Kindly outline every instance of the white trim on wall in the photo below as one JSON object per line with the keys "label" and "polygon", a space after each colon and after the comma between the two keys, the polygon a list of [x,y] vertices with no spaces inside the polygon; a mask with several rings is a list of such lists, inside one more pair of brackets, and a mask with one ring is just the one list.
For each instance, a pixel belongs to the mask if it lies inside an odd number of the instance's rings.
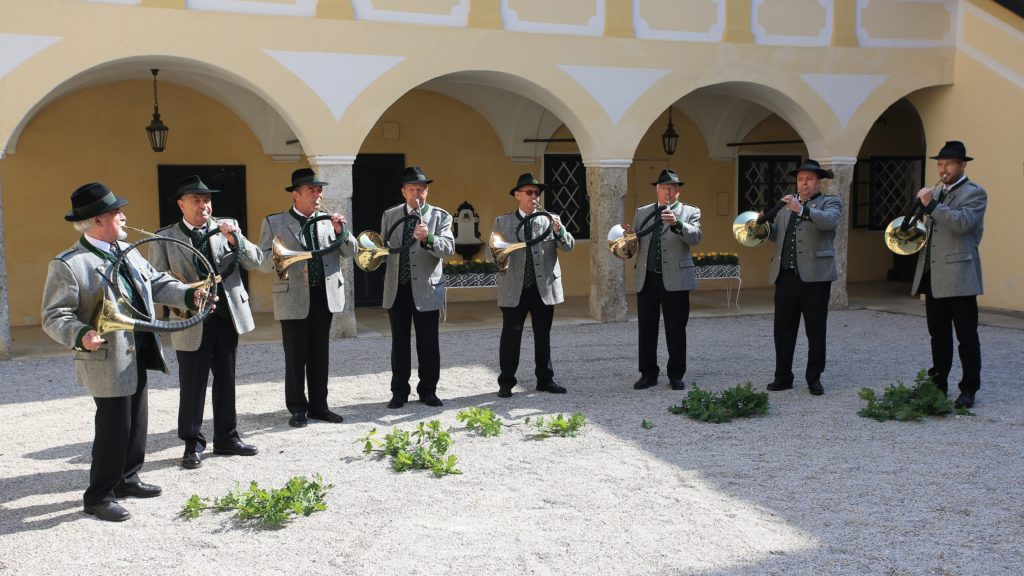
{"label": "white trim on wall", "polygon": [[583,87],[602,107],[616,127],[630,107],[656,82],[672,71],[668,69],[661,69],[591,66],[583,66],[559,64],[558,67],[564,71]]}
{"label": "white trim on wall", "polygon": [[0,33],[0,79],[23,63],[51,45],[60,41],[63,37],[35,35]]}
{"label": "white trim on wall", "polygon": [[264,15],[314,17],[316,14],[318,0],[294,0],[290,3],[282,3],[247,0],[186,0],[186,8],[199,11],[210,11]]}
{"label": "white trim on wall", "polygon": [[832,0],[819,0],[819,4],[825,9],[824,25],[817,36],[770,35],[758,22],[759,8],[767,0],[753,0],[751,11],[751,28],[756,44],[790,46],[830,46],[834,23],[834,9]]}
{"label": "white trim on wall", "polygon": [[288,69],[309,86],[328,107],[335,119],[339,120],[354,100],[378,78],[405,59],[403,56],[394,56],[320,52],[288,51],[263,49],[265,53]]}
{"label": "white trim on wall", "polygon": [[716,6],[716,20],[706,32],[668,30],[653,28],[640,14],[640,6],[643,0],[633,0],[632,5],[633,21],[636,38],[641,39],[679,41],[706,42],[721,42],[725,27],[726,13],[726,0],[711,0]]}
{"label": "white trim on wall", "polygon": [[521,20],[517,12],[509,7],[509,0],[500,0],[500,8],[505,30],[510,31],[570,35],[593,36],[603,36],[605,25],[605,0],[595,0],[595,15],[591,17],[585,25],[577,25]]}
{"label": "white trim on wall", "polygon": [[958,5],[956,45],[959,49],[990,69],[1024,90],[1024,74],[1009,68],[991,57],[978,48],[970,44],[964,39],[963,24],[963,11],[970,11],[973,16],[978,18],[1008,35],[1024,47],[1024,33],[1008,25],[981,9],[971,4],[963,2]]}
{"label": "white trim on wall", "polygon": [[949,29],[941,40],[926,40],[891,38],[874,38],[862,27],[862,12],[870,5],[871,0],[857,0],[856,9],[856,33],[859,47],[913,48],[928,48],[953,46],[958,25],[957,11],[954,4],[964,4],[955,0],[887,0],[891,2],[897,2],[931,4],[943,4],[951,16],[951,24]]}
{"label": "white trim on wall", "polygon": [[387,10],[375,8],[373,0],[351,0],[356,20],[364,20],[411,24],[457,27],[468,27],[469,7],[469,0],[460,0],[447,15]]}

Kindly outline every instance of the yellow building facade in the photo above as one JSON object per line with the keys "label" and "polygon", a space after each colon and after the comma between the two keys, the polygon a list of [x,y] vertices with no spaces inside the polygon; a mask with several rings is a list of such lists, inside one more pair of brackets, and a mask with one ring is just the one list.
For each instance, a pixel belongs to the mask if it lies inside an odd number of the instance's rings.
{"label": "yellow building facade", "polygon": [[[74,241],[76,234],[63,220],[72,190],[85,182],[102,181],[128,200],[128,224],[151,230],[173,217],[160,202],[161,179],[197,167],[231,176],[236,197],[215,196],[214,214],[242,219],[247,237],[257,240],[262,219],[291,205],[284,188],[293,170],[310,164],[332,185],[325,189],[332,208],[375,229],[381,210],[399,194],[388,179],[398,165],[420,165],[433,180],[429,201],[455,214],[463,203],[472,204],[484,242],[495,217],[514,208],[507,191],[521,172],[531,171],[557,187],[545,195],[545,208],[562,213],[581,238],[575,251],[561,257],[566,294],[589,297],[592,316],[601,321],[624,321],[632,274],[606,250],[606,231],[655,198],[650,183],[661,169],[673,168],[686,183],[681,198],[702,209],[705,238],[699,251],[738,252],[745,286],[767,286],[769,250],[741,248],[731,237],[731,222],[741,210],[772,204],[787,184],[783,174],[794,158],[815,158],[836,172],[826,191],[843,197],[846,217],[837,237],[841,279],[833,287],[833,306],[846,306],[846,283],[897,278],[908,268],[883,247],[881,225],[908,205],[910,190],[936,181],[933,155],[946,140],[963,140],[974,158],[967,174],[988,189],[990,204],[983,243],[984,307],[1024,311],[1024,273],[1012,253],[1011,220],[1023,209],[1024,149],[1015,139],[1024,129],[1024,17],[988,0],[200,0],[0,0],[0,355],[10,354],[9,326],[37,325],[47,261]],[[354,335],[358,302],[373,302],[373,282],[348,267],[349,310],[334,323],[338,335]],[[153,112],[153,69],[157,69],[160,115],[170,129],[166,151],[151,151],[144,130]],[[255,272],[248,278],[254,311],[270,311],[272,278]],[[679,143],[670,156],[661,143],[670,115]],[[451,299],[494,299],[492,289],[453,291]]]}

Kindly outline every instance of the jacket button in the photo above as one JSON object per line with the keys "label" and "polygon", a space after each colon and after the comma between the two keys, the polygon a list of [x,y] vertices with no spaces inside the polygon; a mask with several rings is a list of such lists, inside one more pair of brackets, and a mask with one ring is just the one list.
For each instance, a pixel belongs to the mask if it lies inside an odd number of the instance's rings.
{"label": "jacket button", "polygon": [[129,354],[133,354],[135,351],[135,347],[132,345],[131,345],[127,347],[126,352]]}

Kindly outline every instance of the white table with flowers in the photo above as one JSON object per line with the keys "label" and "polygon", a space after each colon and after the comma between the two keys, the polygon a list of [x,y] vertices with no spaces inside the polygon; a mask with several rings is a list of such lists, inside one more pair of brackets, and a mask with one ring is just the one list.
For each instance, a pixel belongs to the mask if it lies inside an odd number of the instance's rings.
{"label": "white table with flowers", "polygon": [[449,289],[468,288],[483,288],[496,286],[498,273],[494,269],[494,263],[485,260],[478,259],[466,262],[455,261],[444,263],[444,297],[442,311],[442,322],[447,324],[447,295]]}
{"label": "white table with flowers", "polygon": [[[697,280],[727,280],[726,305],[729,307],[731,300],[739,310],[739,297],[742,284],[741,271],[737,253],[726,253],[710,252],[708,253],[694,253],[692,257],[694,261]],[[732,298],[732,280],[736,280],[735,299]]]}

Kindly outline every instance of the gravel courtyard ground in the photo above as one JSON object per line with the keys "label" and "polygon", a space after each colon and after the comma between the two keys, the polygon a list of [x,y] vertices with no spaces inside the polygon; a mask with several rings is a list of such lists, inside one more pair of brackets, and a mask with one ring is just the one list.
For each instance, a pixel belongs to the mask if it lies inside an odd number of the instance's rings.
{"label": "gravel courtyard ground", "polygon": [[[1024,565],[1024,348],[1021,330],[982,326],[983,383],[974,417],[934,419],[921,423],[881,423],[858,417],[858,389],[912,381],[917,370],[930,364],[924,318],[860,310],[830,313],[826,396],[812,398],[804,388],[772,394],[769,416],[726,424],[702,424],[666,412],[683,394],[669,389],[664,374],[659,387],[636,392],[636,323],[556,327],[552,333],[556,379],[571,391],[561,397],[533,391],[532,337],[527,332],[517,394],[507,401],[495,397],[498,330],[442,333],[442,409],[412,403],[398,411],[387,410],[390,342],[378,336],[332,342],[331,405],[346,418],[340,426],[316,422],[304,429],[289,429],[284,408],[282,351],[278,343],[239,348],[239,431],[262,451],[254,458],[207,456],[201,469],[186,472],[178,466],[183,447],[176,435],[177,377],[150,373],[150,443],[142,480],[164,487],[162,498],[123,501],[134,517],[123,525],[99,522],[81,513],[81,494],[87,482],[94,404],[74,381],[70,357],[0,362],[0,574],[606,574],[1019,575]],[[715,391],[752,380],[759,389],[770,380],[773,364],[770,316],[691,319],[687,381]],[[290,476],[318,473],[334,484],[326,510],[276,531],[239,526],[226,514],[209,514],[190,522],[175,517],[189,495],[220,496],[237,482],[279,487]],[[410,427],[434,417],[453,427],[462,475],[436,479],[425,473],[393,473],[385,462],[364,457],[355,441],[373,428]],[[533,415],[584,412],[592,423],[580,438],[528,440],[520,427],[509,428],[498,438],[481,438],[459,429],[454,414],[468,406],[489,406],[509,422]],[[802,371],[806,347],[801,341],[796,355]]]}

